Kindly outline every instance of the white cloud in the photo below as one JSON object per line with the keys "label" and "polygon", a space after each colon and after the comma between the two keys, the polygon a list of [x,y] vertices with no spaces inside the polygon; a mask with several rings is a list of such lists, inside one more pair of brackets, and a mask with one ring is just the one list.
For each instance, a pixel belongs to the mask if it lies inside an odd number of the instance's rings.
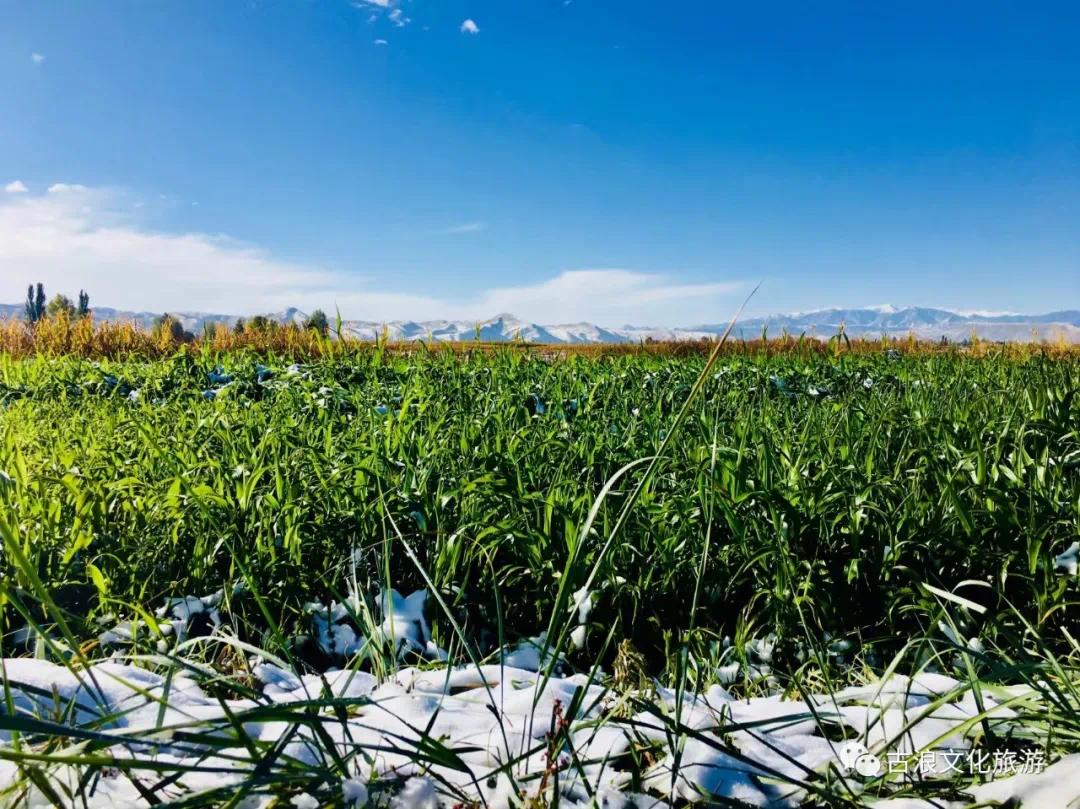
{"label": "white cloud", "polygon": [[27,186],[20,180],[15,180],[4,186],[4,192],[11,194],[19,194],[28,192]]}
{"label": "white cloud", "polygon": [[544,323],[563,323],[590,320],[603,325],[620,325],[631,320],[639,324],[685,325],[700,321],[702,314],[716,315],[715,300],[734,294],[744,287],[739,282],[719,282],[700,284],[674,284],[664,275],[617,269],[566,270],[551,279],[527,286],[495,288],[482,295],[476,307],[479,312],[510,312]]}
{"label": "white cloud", "polygon": [[461,32],[473,35],[478,34],[480,29],[472,19],[466,19],[461,23],[460,30]]}
{"label": "white cloud", "polygon": [[31,58],[32,62],[36,65],[42,64],[45,60],[45,56],[40,53],[35,52],[31,54]]}
{"label": "white cloud", "polygon": [[486,230],[488,226],[486,222],[480,221],[474,221],[460,224],[445,229],[442,233],[448,235],[457,235],[475,233]]}
{"label": "white cloud", "polygon": [[374,44],[378,46],[383,46],[388,45],[388,44],[387,40],[383,39],[375,39]]}
{"label": "white cloud", "polygon": [[375,288],[371,280],[309,264],[281,260],[255,245],[204,233],[174,233],[153,229],[142,217],[148,209],[137,207],[140,201],[121,191],[60,183],[44,194],[15,194],[0,199],[0,298],[12,298],[30,281],[42,281],[50,291],[88,290],[99,305],[139,311],[201,311],[245,315],[287,308],[340,310],[344,318],[382,321],[398,319],[483,319],[508,310],[529,321],[552,323],[591,320],[607,326],[628,322],[676,325],[714,320],[728,313],[730,295],[742,287],[734,283],[679,284],[662,275],[620,269],[573,270],[520,286],[507,286],[446,298]]}
{"label": "white cloud", "polygon": [[80,193],[88,191],[87,187],[79,184],[56,183],[49,186],[46,193],[53,194]]}
{"label": "white cloud", "polygon": [[352,5],[356,9],[368,13],[367,21],[369,24],[377,22],[383,14],[395,27],[402,28],[412,22],[411,18],[407,16],[398,4],[398,0],[353,0]]}
{"label": "white cloud", "polygon": [[336,280],[319,270],[274,259],[256,247],[225,238],[198,233],[165,233],[146,228],[133,216],[138,212],[123,193],[59,182],[43,195],[22,195],[0,203],[0,268],[5,281],[39,280],[58,291],[88,289],[101,304],[121,308],[162,310],[235,308],[241,313],[256,311],[295,292],[328,289]]}

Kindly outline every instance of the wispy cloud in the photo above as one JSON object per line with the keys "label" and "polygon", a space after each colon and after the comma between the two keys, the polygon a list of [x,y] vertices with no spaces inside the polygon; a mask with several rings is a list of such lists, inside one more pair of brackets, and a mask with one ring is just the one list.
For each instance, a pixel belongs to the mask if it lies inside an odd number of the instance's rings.
{"label": "wispy cloud", "polygon": [[481,221],[476,221],[459,224],[445,229],[442,233],[448,235],[455,235],[475,233],[486,230],[488,226],[487,222]]}
{"label": "wispy cloud", "polygon": [[45,61],[45,57],[42,53],[35,52],[31,54],[31,58],[32,62],[36,65],[40,65]]}
{"label": "wispy cloud", "polygon": [[369,12],[368,23],[374,23],[384,14],[395,27],[403,27],[409,24],[411,20],[399,5],[397,0],[353,0],[352,6],[362,11]]}
{"label": "wispy cloud", "polygon": [[4,191],[9,194],[19,194],[28,192],[27,186],[20,180],[15,180],[10,182],[4,186]]}
{"label": "wispy cloud", "polygon": [[40,281],[57,290],[92,289],[100,302],[125,308],[165,310],[228,307],[244,312],[260,310],[281,296],[308,290],[330,289],[338,280],[319,269],[277,260],[258,247],[226,238],[200,233],[170,233],[153,230],[137,217],[141,213],[124,193],[58,182],[44,194],[17,194],[0,202],[0,266],[14,266],[30,281]]}
{"label": "wispy cloud", "polygon": [[[445,298],[378,288],[368,279],[312,264],[281,260],[259,246],[218,235],[196,232],[169,232],[153,228],[144,217],[151,206],[140,208],[137,196],[120,191],[57,182],[44,194],[16,193],[0,197],[0,266],[17,267],[21,278],[9,277],[14,289],[0,293],[0,300],[12,296],[26,283],[40,281],[54,291],[89,290],[99,304],[134,310],[169,311],[195,310],[241,314],[280,310],[287,307],[339,309],[346,318],[374,320],[451,318],[476,321],[507,310],[535,322],[551,323],[590,320],[609,326],[628,322],[675,325],[713,320],[730,306],[729,296],[743,285],[731,282],[682,284],[665,275],[621,269],[568,270],[550,277]],[[378,274],[392,277],[392,267]]]}
{"label": "wispy cloud", "polygon": [[474,35],[478,34],[480,30],[477,24],[471,18],[463,21],[460,26],[460,32]]}
{"label": "wispy cloud", "polygon": [[388,41],[380,38],[381,39],[375,39],[373,43],[377,46],[383,46],[388,45]]}
{"label": "wispy cloud", "polygon": [[695,322],[706,312],[716,313],[716,300],[735,294],[745,286],[740,282],[718,282],[699,284],[678,284],[664,274],[645,273],[623,269],[584,269],[565,271],[553,278],[528,285],[492,289],[484,294],[477,305],[478,312],[513,312],[544,323],[562,323],[589,320],[605,325],[619,325],[628,321],[649,324],[684,325]]}
{"label": "wispy cloud", "polygon": [[52,194],[81,193],[89,190],[86,186],[78,184],[56,183],[49,186],[47,190],[47,194]]}

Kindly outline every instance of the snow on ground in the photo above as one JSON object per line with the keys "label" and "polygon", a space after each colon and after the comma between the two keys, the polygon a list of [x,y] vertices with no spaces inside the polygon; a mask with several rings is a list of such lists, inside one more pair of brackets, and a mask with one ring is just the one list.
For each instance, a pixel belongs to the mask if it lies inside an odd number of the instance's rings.
{"label": "snow on ground", "polygon": [[[103,661],[80,673],[40,659],[5,659],[4,676],[17,715],[98,731],[115,740],[107,752],[118,759],[152,760],[157,766],[198,765],[198,769],[182,772],[157,797],[165,799],[243,781],[251,766],[252,753],[242,742],[213,749],[182,730],[218,739],[234,737],[227,710],[256,744],[270,745],[291,736],[276,767],[284,768],[287,761],[332,768],[332,753],[347,763],[333,796],[358,806],[389,783],[400,808],[448,806],[479,799],[494,807],[510,806],[518,794],[551,796],[556,786],[566,806],[588,805],[592,795],[608,809],[722,797],[754,806],[796,806],[808,796],[801,784],[831,767],[844,776],[854,796],[871,780],[852,772],[848,748],[823,736],[819,722],[845,725],[883,759],[887,751],[909,754],[925,749],[966,749],[972,742],[959,726],[978,712],[973,697],[950,678],[927,673],[795,702],[775,696],[736,701],[719,685],[701,694],[679,694],[659,687],[646,697],[652,704],[628,717],[617,709],[624,698],[580,675],[547,678],[531,670],[498,665],[431,669],[405,668],[381,684],[369,673],[344,670],[300,677],[272,663],[255,661],[252,672],[262,692],[258,699],[221,701],[209,695],[189,672],[156,673],[132,664]],[[1004,801],[1014,797],[1033,807],[1065,806],[1080,794],[1080,755],[1064,758],[1041,775],[1019,775],[972,789],[973,799]],[[121,767],[104,768],[85,804],[93,807],[148,805]],[[266,708],[331,696],[352,701],[345,716],[326,709],[318,713],[319,735],[307,724],[294,727]],[[424,762],[424,730],[456,754],[459,764]],[[629,751],[649,747],[653,749],[639,787],[654,797],[633,793]],[[49,772],[55,788],[73,790],[84,770],[60,765]],[[567,744],[549,745],[547,733],[561,721],[568,722]],[[1008,722],[1014,714],[985,696],[994,722]],[[15,764],[0,760],[0,786],[15,782]],[[304,794],[292,797],[295,806],[319,806],[328,797]],[[140,777],[142,790],[167,775],[144,771]],[[891,809],[932,804],[889,801],[876,804]],[[33,787],[31,804],[47,805],[46,797]],[[247,806],[263,806],[270,799],[253,795]],[[0,730],[0,745],[11,745],[11,732]]]}
{"label": "snow on ground", "polygon": [[1074,809],[1080,801],[1080,754],[1066,756],[1040,773],[1020,774],[971,787],[968,792],[972,798],[971,802],[954,800],[901,798],[881,800],[870,804],[870,809],[966,809],[970,806],[987,807],[997,806],[1020,807],[1027,809]]}
{"label": "snow on ground", "polygon": [[1080,542],[1074,542],[1067,550],[1055,559],[1055,571],[1070,576],[1076,576],[1078,573],[1078,562],[1080,562]]}
{"label": "snow on ground", "polygon": [[[359,628],[364,605],[354,593],[343,603],[307,605],[316,643],[337,662],[362,660],[369,640],[435,661],[432,668],[405,667],[380,681],[368,672],[346,669],[300,675],[258,656],[249,660],[248,698],[223,699],[208,692],[203,683],[214,674],[164,658],[128,658],[121,655],[80,670],[33,658],[5,658],[0,675],[15,716],[0,725],[0,803],[50,805],[39,783],[4,795],[18,777],[11,721],[42,720],[35,733],[62,739],[49,753],[74,760],[93,742],[93,754],[113,758],[92,776],[78,763],[46,765],[53,789],[67,800],[82,786],[81,807],[146,806],[148,788],[159,801],[226,787],[247,780],[258,759],[282,775],[302,769],[333,773],[335,781],[312,794],[296,791],[289,796],[293,806],[388,804],[394,809],[431,809],[481,803],[494,809],[519,805],[522,796],[550,804],[555,795],[568,807],[596,805],[606,809],[650,809],[671,803],[724,799],[758,807],[797,806],[809,799],[828,774],[844,793],[884,809],[967,806],[964,801],[930,803],[907,798],[879,801],[886,763],[921,761],[919,775],[889,775],[891,785],[948,772],[948,762],[981,752],[972,736],[988,725],[1016,727],[1017,715],[988,692],[982,695],[985,721],[970,721],[981,712],[972,693],[950,677],[926,672],[794,701],[778,695],[736,700],[719,684],[702,693],[677,693],[655,684],[646,691],[618,693],[580,674],[548,677],[537,671],[552,664],[557,675],[567,668],[540,635],[501,652],[501,663],[462,667],[446,666],[446,653],[434,646],[424,613],[425,591],[404,597],[392,589],[378,598],[365,635]],[[988,782],[967,790],[973,802],[1015,800],[1038,809],[1073,806],[1080,798],[1080,756],[1067,756],[1040,773],[994,772]],[[176,642],[219,627],[222,593],[170,600],[156,615]],[[128,621],[102,635],[111,647],[126,647],[140,628]],[[581,589],[569,607],[583,633],[594,595]],[[751,650],[766,667],[773,645],[766,637]],[[250,794],[243,807],[269,805],[270,795]],[[1024,696],[1018,689],[999,689],[999,700]],[[0,700],[0,719],[10,713]]]}

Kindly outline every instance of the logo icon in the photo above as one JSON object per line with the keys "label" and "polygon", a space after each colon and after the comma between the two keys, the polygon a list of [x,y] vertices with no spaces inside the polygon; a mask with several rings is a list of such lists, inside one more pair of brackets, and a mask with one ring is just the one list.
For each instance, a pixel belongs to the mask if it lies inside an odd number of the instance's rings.
{"label": "logo icon", "polygon": [[882,771],[881,761],[875,754],[871,753],[865,745],[855,740],[848,740],[841,744],[838,750],[838,756],[843,767],[849,772],[853,770],[861,776],[868,777],[879,775]]}

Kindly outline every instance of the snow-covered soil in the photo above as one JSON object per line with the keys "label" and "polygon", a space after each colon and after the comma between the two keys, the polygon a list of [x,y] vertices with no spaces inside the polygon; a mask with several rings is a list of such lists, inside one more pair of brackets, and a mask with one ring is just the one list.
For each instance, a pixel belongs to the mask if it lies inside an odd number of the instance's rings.
{"label": "snow-covered soil", "polygon": [[[212,697],[189,672],[157,673],[131,663],[101,662],[80,673],[39,659],[6,659],[3,672],[16,713],[84,731],[83,738],[109,741],[103,752],[117,761],[88,780],[85,765],[49,766],[49,780],[60,795],[75,794],[81,782],[87,806],[145,806],[149,788],[164,800],[245,781],[258,760],[279,774],[301,765],[335,773],[338,781],[292,797],[295,806],[352,805],[394,798],[396,809],[419,809],[473,802],[499,807],[514,805],[522,795],[552,797],[556,789],[567,806],[598,804],[606,809],[722,797],[754,806],[797,806],[805,800],[827,772],[854,798],[869,788],[878,796],[881,779],[857,759],[869,749],[881,763],[890,758],[914,762],[922,750],[958,756],[972,746],[970,719],[978,713],[973,696],[950,678],[925,673],[793,702],[776,696],[739,700],[717,685],[700,694],[677,694],[656,686],[650,693],[618,694],[579,675],[547,679],[533,671],[500,665],[401,670],[381,684],[369,673],[355,671],[299,676],[268,662],[255,662],[258,698],[222,700]],[[1068,756],[1043,771],[1000,778],[968,790],[973,802],[1017,798],[1037,809],[1073,806],[1080,795],[1080,756]],[[1012,721],[1013,712],[987,695],[985,706],[994,725]],[[844,727],[861,741],[833,742],[822,733],[822,726]],[[873,804],[887,807],[966,806],[966,802],[915,803],[906,799]],[[16,783],[17,765],[0,759],[0,785]],[[304,716],[304,702],[332,697],[344,700]],[[78,756],[81,742],[77,732],[53,756]],[[30,804],[49,805],[44,793],[28,783],[23,797]],[[267,806],[271,798],[253,793],[243,806]],[[11,751],[12,734],[0,731],[0,752]],[[291,706],[300,722],[292,723],[279,707]],[[123,763],[145,762],[129,772]],[[892,775],[894,787],[906,776]]]}
{"label": "snow-covered soil", "polygon": [[[1054,760],[1023,727],[1014,709],[1036,697],[1022,689],[985,688],[981,711],[971,690],[950,677],[924,672],[796,700],[774,695],[739,700],[718,684],[701,693],[677,693],[655,684],[629,692],[580,674],[548,677],[537,671],[552,660],[542,636],[505,650],[492,665],[453,666],[434,643],[424,614],[425,592],[404,597],[392,590],[379,598],[365,634],[356,618],[364,606],[354,593],[345,603],[307,605],[315,643],[337,664],[361,661],[374,645],[431,661],[429,668],[403,667],[379,680],[364,670],[343,668],[301,676],[249,649],[250,658],[228,676],[183,659],[186,651],[217,640],[195,636],[220,632],[222,594],[171,600],[158,611],[157,657],[130,656],[130,644],[147,633],[139,622],[125,621],[101,634],[102,648],[120,649],[114,658],[83,668],[23,657],[0,660],[0,805],[50,805],[50,793],[81,807],[141,806],[202,793],[213,803],[234,785],[259,783],[239,805],[258,808],[285,794],[295,807],[383,805],[406,809],[480,805],[501,809],[533,799],[550,806],[556,795],[565,806],[648,809],[673,803],[725,800],[751,806],[787,807],[837,794],[866,805],[908,809],[1016,800],[1033,809],[1080,806],[1080,754]],[[889,798],[917,781],[952,781],[954,801]],[[47,738],[52,761],[36,760],[47,786],[14,763],[21,755],[42,753]],[[584,634],[593,597],[585,590],[575,593],[571,611]],[[979,740],[988,727],[1015,740],[1011,751],[985,750]]]}

